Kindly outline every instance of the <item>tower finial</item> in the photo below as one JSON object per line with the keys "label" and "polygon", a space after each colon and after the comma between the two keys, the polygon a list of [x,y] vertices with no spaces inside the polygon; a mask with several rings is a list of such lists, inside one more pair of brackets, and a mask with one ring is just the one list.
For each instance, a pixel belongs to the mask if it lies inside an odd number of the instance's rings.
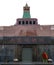
{"label": "tower finial", "polygon": [[28,7],[28,6],[27,2],[25,6]]}

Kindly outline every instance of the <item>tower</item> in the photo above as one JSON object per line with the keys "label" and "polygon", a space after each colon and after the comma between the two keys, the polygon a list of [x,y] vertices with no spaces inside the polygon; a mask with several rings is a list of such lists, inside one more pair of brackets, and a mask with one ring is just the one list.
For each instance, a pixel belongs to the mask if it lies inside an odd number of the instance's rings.
{"label": "tower", "polygon": [[23,18],[31,18],[30,13],[30,8],[26,2],[25,8],[24,6],[23,9]]}
{"label": "tower", "polygon": [[26,4],[23,8],[23,17],[22,18],[18,18],[16,21],[16,24],[14,25],[37,25],[38,24],[37,19],[38,18],[31,18],[30,12],[30,8],[27,3]]}

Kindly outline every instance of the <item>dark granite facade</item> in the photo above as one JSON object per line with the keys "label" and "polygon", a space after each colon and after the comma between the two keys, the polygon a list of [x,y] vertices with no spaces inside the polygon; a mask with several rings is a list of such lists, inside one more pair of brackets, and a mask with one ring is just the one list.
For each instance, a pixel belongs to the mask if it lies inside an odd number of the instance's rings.
{"label": "dark granite facade", "polygon": [[49,37],[2,37],[4,38],[0,38],[0,61],[2,61],[7,62],[5,61],[10,62],[8,61],[12,62],[14,58],[18,58],[18,61],[22,62],[22,49],[25,48],[32,48],[32,61],[35,62],[42,62],[42,53],[43,51],[47,52],[47,53],[49,57],[49,58],[53,59],[54,62],[54,38],[52,37],[53,38]]}

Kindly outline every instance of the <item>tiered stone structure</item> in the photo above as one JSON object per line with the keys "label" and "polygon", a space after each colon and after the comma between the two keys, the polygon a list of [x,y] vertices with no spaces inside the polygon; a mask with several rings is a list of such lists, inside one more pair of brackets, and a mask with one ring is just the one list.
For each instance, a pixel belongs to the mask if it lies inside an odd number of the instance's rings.
{"label": "tiered stone structure", "polygon": [[[41,55],[43,51],[47,52],[47,53],[49,57],[50,58],[54,60],[54,25],[42,25],[38,24],[38,19],[36,18],[31,18],[30,11],[30,7],[26,4],[24,8],[23,9],[23,18],[17,18],[16,20],[16,24],[15,24],[12,26],[0,26],[0,60],[3,61],[13,61],[14,57],[16,60],[16,58],[20,61],[24,61],[23,54],[24,56],[24,51],[26,54],[26,50],[25,52],[26,49],[28,53],[29,49],[28,51],[29,48],[31,51],[31,47],[32,48],[32,52],[30,51],[32,54],[33,55],[29,54],[33,57],[29,59],[32,59],[32,63],[34,60],[35,62],[39,61],[37,62],[42,61],[42,56]],[[27,56],[26,58],[28,59]],[[25,51],[24,49],[25,47]],[[1,52],[2,51],[4,52]]]}

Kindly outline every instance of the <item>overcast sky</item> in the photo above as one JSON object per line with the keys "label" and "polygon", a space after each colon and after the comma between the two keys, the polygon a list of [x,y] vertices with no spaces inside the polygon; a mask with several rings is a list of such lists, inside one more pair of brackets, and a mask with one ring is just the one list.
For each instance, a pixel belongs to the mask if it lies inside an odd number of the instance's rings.
{"label": "overcast sky", "polygon": [[16,22],[17,17],[18,18],[22,18],[23,14],[23,5],[24,7],[26,3],[30,6],[30,10],[31,18],[37,18],[38,19],[38,23],[42,25],[54,25],[54,0],[0,0],[0,26],[5,26],[14,25]]}

